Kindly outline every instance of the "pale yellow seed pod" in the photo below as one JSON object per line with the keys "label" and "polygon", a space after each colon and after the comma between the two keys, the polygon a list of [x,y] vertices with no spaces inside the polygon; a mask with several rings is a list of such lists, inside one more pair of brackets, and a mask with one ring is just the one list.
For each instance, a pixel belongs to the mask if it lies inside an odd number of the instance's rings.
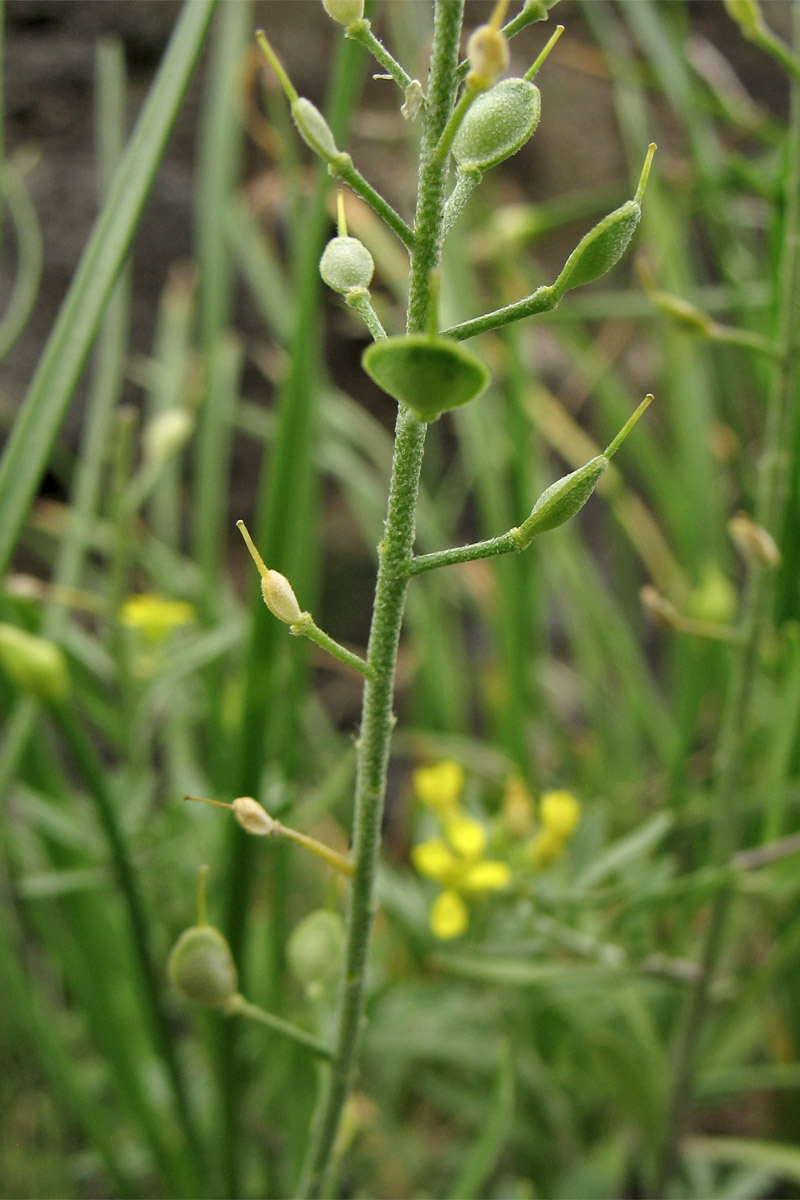
{"label": "pale yellow seed pod", "polygon": [[275,831],[276,822],[258,802],[251,797],[245,796],[234,799],[232,806],[236,820],[245,831],[256,836],[271,836]]}
{"label": "pale yellow seed pod", "polygon": [[490,87],[509,66],[509,53],[507,41],[501,32],[490,25],[482,25],[475,29],[467,43],[467,53],[474,81],[484,87]]}
{"label": "pale yellow seed pod", "polygon": [[781,562],[781,555],[777,545],[771,534],[761,526],[757,524],[745,512],[738,512],[728,523],[728,529],[732,539],[743,558],[751,566],[774,568]]}
{"label": "pale yellow seed pod", "polygon": [[681,628],[682,623],[680,615],[675,606],[652,585],[646,585],[640,589],[640,601],[648,617],[654,624],[665,628],[676,629]]}
{"label": "pale yellow seed pod", "polygon": [[261,588],[264,601],[271,612],[280,620],[291,625],[300,619],[302,613],[294,592],[288,580],[279,572],[269,569],[261,580]]}
{"label": "pale yellow seed pod", "polygon": [[346,26],[364,17],[364,0],[322,0],[324,9],[331,18],[338,23]]}

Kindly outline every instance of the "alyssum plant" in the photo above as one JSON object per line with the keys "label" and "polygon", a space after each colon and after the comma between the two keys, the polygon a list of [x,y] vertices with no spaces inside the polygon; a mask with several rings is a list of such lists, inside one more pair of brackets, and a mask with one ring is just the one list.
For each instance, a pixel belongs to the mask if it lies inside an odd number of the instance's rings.
{"label": "alyssum plant", "polygon": [[[415,513],[427,424],[445,412],[476,399],[490,381],[488,367],[461,343],[475,335],[555,307],[567,291],[601,277],[619,261],[635,232],[655,145],[648,147],[636,195],[598,223],[579,243],[555,280],[519,301],[440,332],[436,284],[446,236],[483,174],[518,151],[535,132],[540,116],[540,93],[532,80],[562,31],[560,26],[523,78],[501,78],[509,64],[508,40],[530,24],[546,19],[553,0],[530,0],[504,25],[508,0],[499,0],[489,22],[471,33],[464,62],[459,59],[464,0],[437,0],[427,88],[411,78],[371,31],[362,0],[322,0],[329,15],[370,52],[401,90],[405,117],[423,122],[414,223],[407,223],[356,169],[349,154],[339,148],[321,112],[297,93],[263,33],[256,37],[287,96],[299,135],[327,164],[331,175],[351,188],[383,219],[408,252],[410,262],[406,332],[388,337],[369,299],[374,262],[365,245],[347,233],[341,204],[338,234],[328,243],[319,265],[323,280],[362,318],[374,340],[363,356],[364,369],[398,404],[392,472],[383,537],[378,546],[378,568],[368,647],[361,658],[324,633],[301,607],[288,580],[263,562],[241,521],[239,525],[260,573],[263,597],[270,611],[296,635],[306,636],[365,677],[359,739],[351,859],[274,821],[254,799],[240,796],[230,807],[242,827],[252,834],[290,837],[350,878],[337,1007],[337,1033],[332,1046],[250,1003],[237,992],[237,971],[225,939],[205,922],[202,897],[198,924],[182,934],[169,959],[171,980],[193,1002],[254,1018],[301,1043],[328,1063],[297,1194],[314,1197],[323,1193],[343,1109],[353,1077],[364,1006],[364,989],[393,718],[395,669],[407,590],[413,577],[434,568],[527,549],[534,538],[572,518],[587,501],[614,454],[652,398],[648,395],[604,453],[549,486],[519,525],[487,540],[419,556],[414,554]],[[309,940],[335,945],[335,926],[307,930]]]}

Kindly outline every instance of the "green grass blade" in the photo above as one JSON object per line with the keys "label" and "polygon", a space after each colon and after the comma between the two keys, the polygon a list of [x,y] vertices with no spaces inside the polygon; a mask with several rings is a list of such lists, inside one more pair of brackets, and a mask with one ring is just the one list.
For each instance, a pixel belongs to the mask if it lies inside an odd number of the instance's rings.
{"label": "green grass blade", "polygon": [[0,573],[6,569],[49,455],[85,362],[112,289],[126,255],[206,31],[215,0],[191,0],[185,6],[115,177],[109,199],[97,220],[36,371],[0,463]]}

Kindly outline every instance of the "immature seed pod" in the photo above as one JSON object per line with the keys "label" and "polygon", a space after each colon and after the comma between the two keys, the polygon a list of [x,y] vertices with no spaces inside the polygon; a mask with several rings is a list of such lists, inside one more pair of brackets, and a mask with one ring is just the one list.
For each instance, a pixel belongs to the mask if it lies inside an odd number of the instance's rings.
{"label": "immature seed pod", "polygon": [[509,53],[507,41],[503,34],[490,23],[475,28],[467,43],[467,55],[470,65],[472,77],[483,87],[490,87],[509,65]]}
{"label": "immature seed pod", "polygon": [[364,0],[322,0],[324,9],[331,18],[338,23],[347,26],[353,22],[362,18],[364,14]]}
{"label": "immature seed pod", "polygon": [[759,6],[756,0],[724,0],[724,6],[728,14],[740,27],[745,36],[758,32],[764,28],[764,20]]}
{"label": "immature seed pod", "polygon": [[320,260],[319,268],[322,279],[333,291],[345,296],[350,292],[368,288],[374,272],[374,262],[371,254],[359,239],[349,236],[336,236],[329,241]]}
{"label": "immature seed pod", "polygon": [[309,147],[328,162],[337,156],[339,152],[329,125],[322,114],[311,101],[303,97],[298,97],[291,102],[291,111],[293,119],[300,135]]}
{"label": "immature seed pod", "polygon": [[197,925],[187,929],[181,934],[170,955],[168,963],[168,975],[175,987],[191,1002],[210,1008],[223,1008],[236,993],[238,980],[236,968],[227,942],[219,931],[208,925]]}
{"label": "immature seed pod", "polygon": [[16,687],[46,702],[58,702],[66,697],[69,685],[67,666],[63,652],[55,643],[13,625],[0,622],[0,664],[8,677]]}
{"label": "immature seed pod", "polygon": [[608,461],[604,455],[600,455],[550,485],[537,500],[529,516],[519,528],[518,541],[521,548],[527,547],[535,536],[557,527],[576,515],[589,499],[608,465]]}
{"label": "immature seed pod", "polygon": [[647,584],[642,587],[639,594],[642,606],[648,618],[657,626],[674,630],[679,630],[683,623],[679,612],[675,605],[664,596],[652,585]]}
{"label": "immature seed pod", "polygon": [[483,172],[499,164],[520,150],[533,134],[539,122],[541,109],[540,91],[533,83],[521,78],[509,78],[502,81],[475,99],[466,114],[453,142],[452,153],[460,170]]}
{"label": "immature seed pod", "polygon": [[414,334],[388,338],[374,343],[367,348],[362,358],[365,371],[382,389],[400,403],[405,404],[420,421],[433,421],[444,412],[462,405],[478,396],[488,384],[491,375],[485,364],[455,340],[434,334]]}
{"label": "immature seed pod", "polygon": [[162,462],[176,454],[185,444],[191,435],[194,427],[194,418],[186,408],[177,407],[157,414],[144,428],[142,437],[144,458],[151,463]]}
{"label": "immature seed pod", "polygon": [[269,610],[280,620],[291,625],[300,619],[302,612],[290,583],[281,573],[269,568],[261,578],[261,585],[262,595]]}
{"label": "immature seed pod", "polygon": [[275,831],[276,822],[254,798],[245,796],[236,798],[233,802],[232,807],[236,820],[245,831],[251,834],[259,836],[271,836]]}
{"label": "immature seed pod", "polygon": [[552,286],[557,302],[567,290],[592,282],[606,273],[619,261],[631,240],[641,217],[641,206],[656,145],[652,143],[648,149],[635,197],[605,217],[588,233],[583,237],[568,259],[562,271]]}
{"label": "immature seed pod", "polygon": [[344,941],[344,925],[340,914],[325,910],[318,910],[305,917],[293,930],[287,942],[287,960],[294,975],[312,997],[320,995],[326,985],[334,980],[338,974]]}
{"label": "immature seed pod", "polygon": [[537,500],[529,516],[516,531],[516,542],[520,549],[526,548],[535,537],[564,523],[576,514],[589,499],[612,458],[653,399],[652,394],[648,394],[602,454],[595,457],[581,467],[551,484]]}
{"label": "immature seed pod", "polygon": [[750,516],[744,512],[739,512],[728,521],[728,530],[741,555],[750,566],[774,568],[781,563],[781,554],[773,537],[766,529],[754,522]]}
{"label": "immature seed pod", "polygon": [[559,298],[568,290],[596,280],[609,271],[619,261],[629,244],[641,217],[641,206],[636,200],[630,200],[600,221],[579,243],[568,259],[562,271],[552,286]]}

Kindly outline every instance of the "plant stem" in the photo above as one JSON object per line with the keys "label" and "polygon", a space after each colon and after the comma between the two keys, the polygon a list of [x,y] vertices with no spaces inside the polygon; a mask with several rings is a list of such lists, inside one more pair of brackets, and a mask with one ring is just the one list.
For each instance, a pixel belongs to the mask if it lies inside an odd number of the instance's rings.
{"label": "plant stem", "polygon": [[225,1007],[225,1015],[239,1015],[263,1025],[309,1050],[320,1058],[330,1060],[333,1056],[333,1051],[326,1043],[289,1022],[246,1000],[241,994],[237,992]]}
{"label": "plant stem", "polygon": [[368,182],[354,165],[351,156],[344,151],[329,161],[329,171],[331,175],[343,181],[375,211],[393,231],[409,250],[413,249],[415,235],[403,219],[385,199]]}
{"label": "plant stem", "polygon": [[372,671],[369,663],[359,655],[347,649],[317,626],[310,613],[303,613],[300,619],[290,626],[290,632],[296,636],[304,636],[319,646],[339,661],[356,670],[366,678],[372,678]]}
{"label": "plant stem", "polygon": [[[789,126],[787,135],[788,157],[785,181],[783,241],[778,296],[776,341],[785,353],[773,372],[768,405],[765,444],[756,508],[756,520],[768,530],[777,523],[786,483],[784,449],[798,381],[799,363],[797,332],[800,303],[800,79],[795,73],[792,78]],[[715,815],[711,857],[716,865],[728,861],[736,848],[740,821],[737,803],[742,763],[742,749],[749,718],[760,639],[769,614],[771,596],[770,575],[764,568],[756,568],[750,574],[743,604],[743,641],[735,652],[717,746],[712,811]],[[697,1053],[709,1003],[709,995],[726,932],[733,890],[730,885],[718,892],[713,904],[701,959],[701,971],[678,1037],[666,1132],[655,1194],[663,1195],[677,1165],[680,1142],[691,1110]],[[800,46],[800,4],[795,4],[795,47]]]}
{"label": "plant stem", "polygon": [[524,318],[554,309],[561,298],[550,285],[543,285],[529,296],[491,312],[445,329],[444,334],[457,340],[464,340]]}
{"label": "plant stem", "polygon": [[412,79],[375,35],[372,31],[370,21],[365,18],[353,22],[346,28],[345,36],[359,43],[367,49],[401,89],[404,93],[412,83]]}
{"label": "plant stem", "polygon": [[439,567],[453,565],[499,555],[523,549],[516,539],[518,529],[514,528],[501,535],[476,543],[451,548],[413,557],[408,564],[408,575],[414,576]]}
{"label": "plant stem", "polygon": [[[379,563],[367,658],[376,676],[365,685],[358,752],[354,823],[354,875],[349,901],[344,971],[340,981],[335,1059],[321,1094],[299,1190],[301,1197],[319,1197],[324,1184],[343,1107],[349,1090],[362,1021],[366,964],[374,906],[375,883],[393,716],[394,675],[408,579],[407,566],[414,542],[416,506],[426,427],[401,406],[398,416],[385,534],[379,546]],[[463,14],[463,0],[437,0],[424,132],[421,149],[416,217],[409,283],[408,332],[421,332],[426,328],[431,301],[431,275],[440,261],[447,166],[435,159],[435,149],[454,105],[458,48]]]}

